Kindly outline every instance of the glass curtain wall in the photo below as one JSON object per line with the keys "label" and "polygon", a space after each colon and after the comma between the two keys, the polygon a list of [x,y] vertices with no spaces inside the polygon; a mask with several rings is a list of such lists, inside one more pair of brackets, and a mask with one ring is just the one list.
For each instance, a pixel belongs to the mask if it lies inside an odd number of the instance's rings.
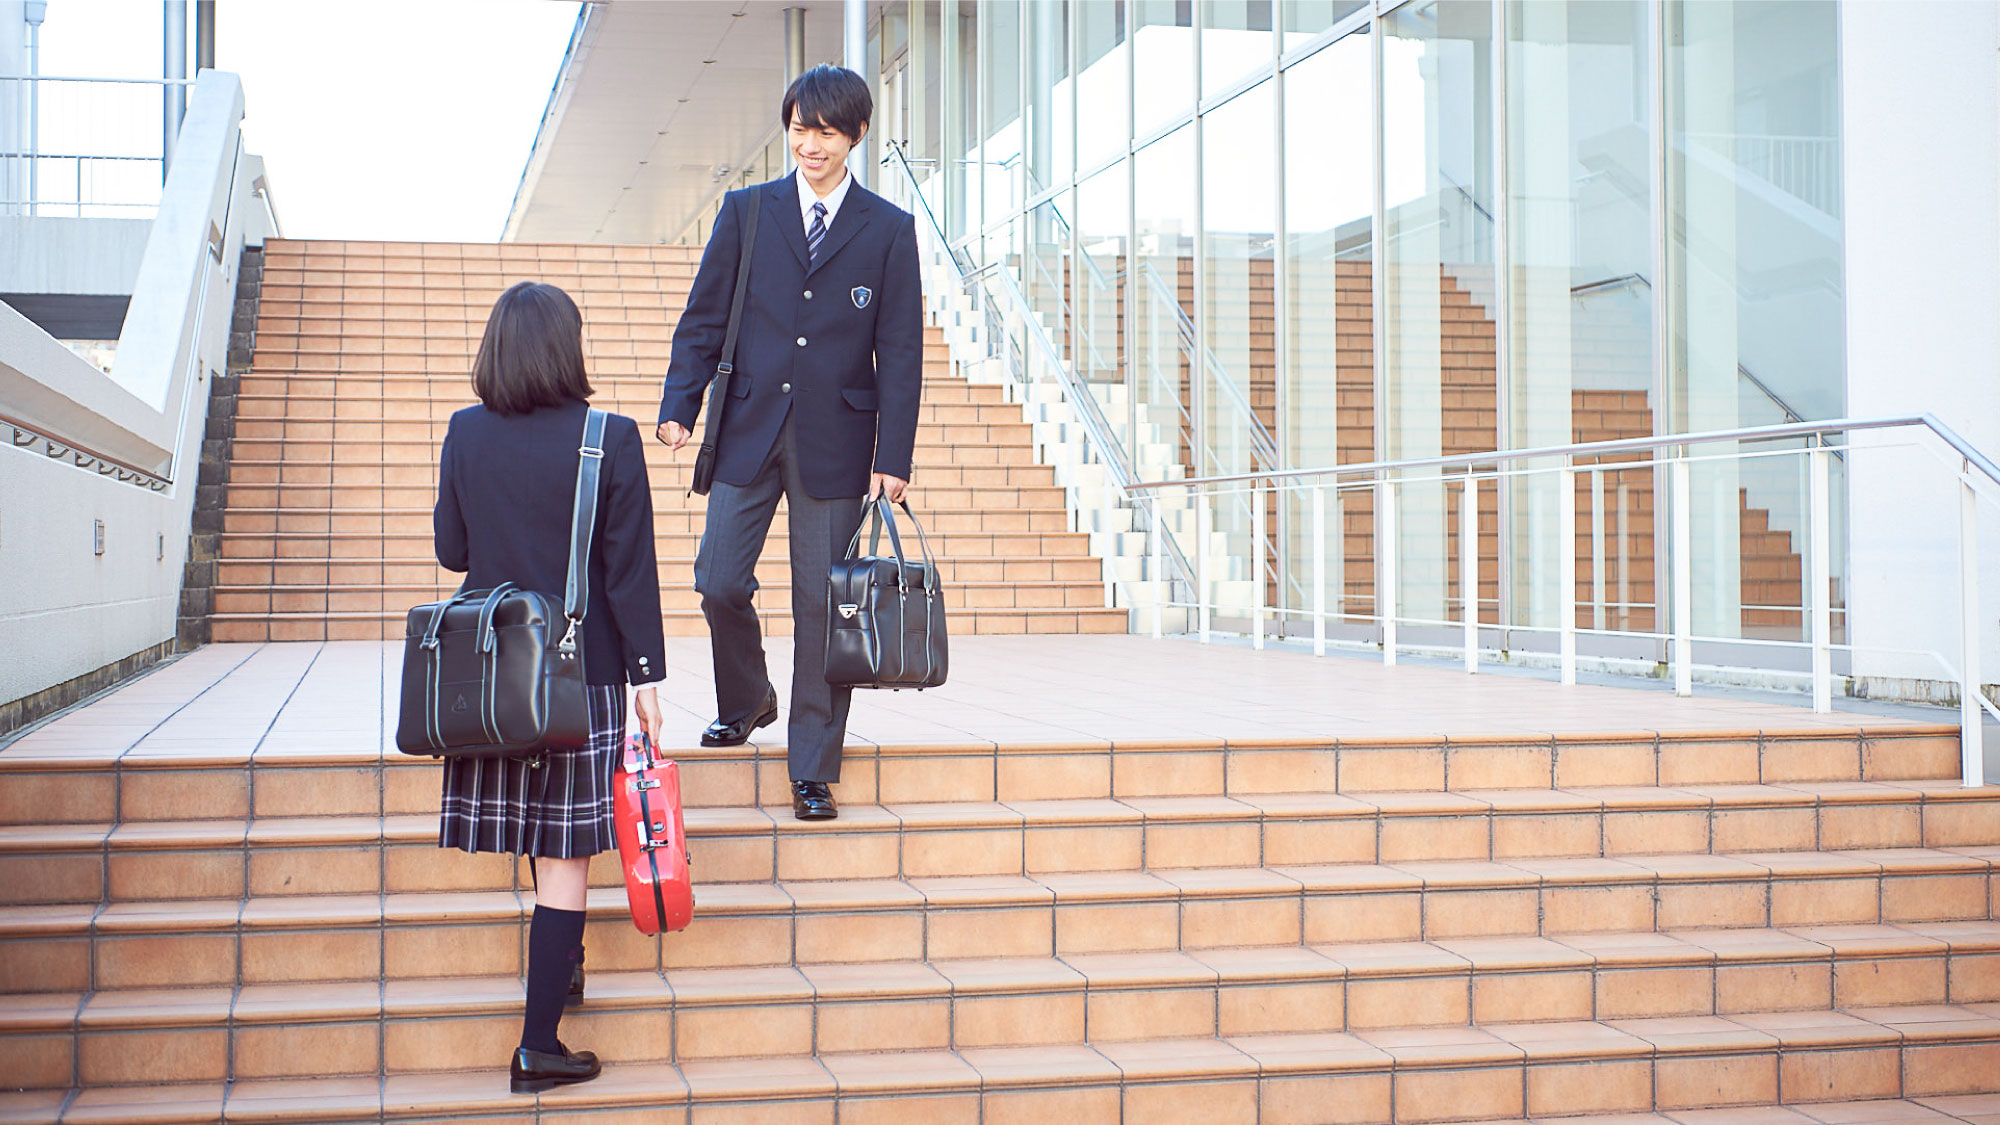
{"label": "glass curtain wall", "polygon": [[979,226],[988,228],[1019,213],[1025,200],[1025,134],[1022,117],[1022,20],[1024,9],[1021,0],[990,0],[979,5],[979,53],[977,57],[981,87],[981,142],[979,158],[983,182],[981,201],[984,212]]}
{"label": "glass curtain wall", "polygon": [[[1832,0],[1415,0],[1371,17],[1363,0],[962,0],[955,9],[951,232],[976,263],[1006,267],[1073,368],[1092,383],[1125,383],[1130,398],[1106,397],[1143,476],[1210,474],[1253,465],[1259,426],[1285,467],[1406,458],[1837,416],[1845,411],[1837,22]],[[1580,627],[1657,631],[1659,485],[1647,469],[1581,474],[1574,536],[1555,526],[1560,500],[1547,483],[1481,490],[1482,619],[1534,631],[1551,629],[1566,598],[1554,585],[1562,543],[1576,550]],[[1709,637],[1798,635],[1804,514],[1795,461],[1747,462],[1696,469],[1696,631]],[[1459,488],[1396,482],[1397,616],[1408,626],[1457,618],[1467,592],[1456,574]],[[1358,619],[1377,613],[1374,495],[1353,492],[1325,511],[1328,603]],[[1309,607],[1309,498],[1274,512],[1285,609]],[[1844,531],[1834,527],[1837,629]]]}
{"label": "glass curtain wall", "polygon": [[[1122,161],[1082,182],[1076,193],[1076,251],[1077,269],[1074,341],[1077,374],[1091,383],[1125,385],[1127,377],[1123,348],[1128,263],[1127,249],[1131,224],[1129,165]],[[1108,411],[1114,425],[1124,425],[1129,438],[1134,421],[1127,411]],[[1166,464],[1137,465],[1137,471],[1146,479],[1159,479]]]}
{"label": "glass curtain wall", "polygon": [[[1383,457],[1399,460],[1497,448],[1497,401],[1494,166],[1492,142],[1493,5],[1479,0],[1419,0],[1382,19],[1383,274],[1378,284],[1382,312],[1384,375],[1378,423]],[[1432,623],[1447,620],[1450,544],[1455,543],[1457,493],[1433,481],[1396,484],[1397,608],[1399,617]]]}
{"label": "glass curtain wall", "polygon": [[1132,257],[1130,352],[1141,421],[1152,423],[1151,430],[1170,443],[1169,457],[1135,448],[1135,459],[1143,463],[1162,460],[1181,466],[1186,476],[1198,475],[1191,397],[1190,360],[1194,341],[1194,249],[1196,228],[1195,177],[1188,173],[1196,166],[1194,128],[1191,123],[1144,148],[1134,158],[1134,245]]}
{"label": "glass curtain wall", "polygon": [[1260,68],[1269,66],[1273,58],[1272,0],[1204,0],[1201,4],[1201,90],[1204,99],[1220,96]]}
{"label": "glass curtain wall", "polygon": [[1126,151],[1130,129],[1130,66],[1125,4],[1116,2],[1084,2],[1075,7],[1078,67],[1077,84],[1077,161],[1080,172],[1086,173]]}
{"label": "glass curtain wall", "polygon": [[1130,0],[1133,24],[1134,111],[1134,135],[1143,141],[1195,109],[1195,48],[1192,0]]}
{"label": "glass curtain wall", "polygon": [[[1515,448],[1630,438],[1653,433],[1654,303],[1654,218],[1648,138],[1654,107],[1650,6],[1641,0],[1508,0],[1506,66],[1508,294],[1512,312],[1503,442]],[[1578,474],[1574,541],[1563,538],[1556,479],[1546,474],[1525,478],[1508,487],[1513,624],[1549,629],[1560,624],[1559,551],[1575,550],[1579,628],[1653,628],[1651,555],[1652,471],[1633,469]]]}
{"label": "glass curtain wall", "polygon": [[1075,84],[1071,79],[1069,64],[1070,8],[1066,3],[1034,2],[1027,4],[1027,53],[1029,97],[1024,112],[1029,123],[1027,195],[1034,197],[1051,188],[1071,182],[1074,172],[1076,108],[1074,104]]}
{"label": "glass curtain wall", "polygon": [[[1374,84],[1367,24],[1287,70],[1283,76],[1286,299],[1281,318],[1287,343],[1279,434],[1283,460],[1289,467],[1368,462],[1375,455],[1372,259]],[[1318,505],[1324,606],[1331,614],[1373,613],[1373,497],[1361,490],[1327,491],[1316,500],[1309,494],[1293,494],[1286,522],[1289,571],[1305,589],[1287,608],[1312,611],[1314,505]],[[1310,632],[1310,619],[1294,618],[1304,630]]]}
{"label": "glass curtain wall", "polygon": [[1282,14],[1282,49],[1288,51],[1304,45],[1342,20],[1368,6],[1367,0],[1281,0],[1279,7]]}
{"label": "glass curtain wall", "polygon": [[[1671,235],[1667,261],[1669,427],[1686,432],[1842,416],[1844,412],[1843,295],[1836,15],[1830,0],[1705,0],[1667,4],[1667,203]],[[1797,458],[1696,464],[1691,495],[1695,629],[1702,636],[1801,636],[1803,598],[1795,562],[1808,534]],[[1835,527],[1832,542],[1844,543],[1844,528]],[[1836,549],[1835,575],[1845,571]]]}
{"label": "glass curtain wall", "polygon": [[981,165],[983,133],[979,126],[982,102],[983,76],[979,65],[980,5],[974,0],[943,0],[957,4],[953,67],[955,90],[945,112],[953,117],[948,133],[952,141],[946,160],[947,186],[945,225],[949,235],[955,242],[976,234],[981,229],[984,171]]}

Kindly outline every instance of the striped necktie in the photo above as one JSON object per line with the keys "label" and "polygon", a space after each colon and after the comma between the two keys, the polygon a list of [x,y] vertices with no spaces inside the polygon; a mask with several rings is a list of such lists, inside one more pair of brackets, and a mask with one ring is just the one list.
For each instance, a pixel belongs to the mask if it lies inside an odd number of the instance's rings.
{"label": "striped necktie", "polygon": [[808,262],[809,269],[815,265],[820,247],[825,238],[827,231],[824,220],[827,208],[823,202],[815,202],[811,210],[812,219],[807,232]]}

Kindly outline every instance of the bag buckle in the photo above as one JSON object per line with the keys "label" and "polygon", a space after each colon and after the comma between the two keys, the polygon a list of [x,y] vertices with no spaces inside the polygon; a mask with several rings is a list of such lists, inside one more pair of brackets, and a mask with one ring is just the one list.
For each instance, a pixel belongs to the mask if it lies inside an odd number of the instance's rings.
{"label": "bag buckle", "polygon": [[604,452],[601,447],[592,447],[587,445],[579,446],[578,452],[581,456],[598,459],[602,459]]}
{"label": "bag buckle", "polygon": [[575,638],[578,624],[577,619],[571,618],[568,622],[568,629],[558,645],[558,650],[565,655],[573,653],[576,647]]}
{"label": "bag buckle", "polygon": [[858,612],[859,608],[858,604],[848,603],[844,604],[840,604],[837,608],[840,615],[843,619],[851,619],[855,617]]}
{"label": "bag buckle", "polygon": [[660,788],[662,783],[658,780],[654,779],[637,779],[632,782],[632,788],[636,791],[650,790]]}

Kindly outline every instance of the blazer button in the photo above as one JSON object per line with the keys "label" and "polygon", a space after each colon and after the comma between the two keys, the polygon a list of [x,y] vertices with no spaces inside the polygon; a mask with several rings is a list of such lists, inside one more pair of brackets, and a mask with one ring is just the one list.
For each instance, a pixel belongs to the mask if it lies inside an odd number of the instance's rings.
{"label": "blazer button", "polygon": [[809,300],[813,299],[813,292],[807,289],[803,294],[804,299]]}
{"label": "blazer button", "polygon": [[789,394],[792,390],[792,386],[789,382],[781,384],[781,393]]}
{"label": "blazer button", "polygon": [[796,342],[799,347],[807,346],[807,339],[804,337],[799,337]]}

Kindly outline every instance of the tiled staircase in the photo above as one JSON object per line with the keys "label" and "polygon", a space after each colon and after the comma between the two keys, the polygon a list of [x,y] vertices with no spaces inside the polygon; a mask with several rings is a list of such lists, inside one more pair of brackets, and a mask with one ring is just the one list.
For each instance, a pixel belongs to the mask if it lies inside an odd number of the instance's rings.
{"label": "tiled staircase", "polygon": [[[528,277],[568,290],[584,312],[587,359],[598,405],[649,424],[656,415],[675,322],[698,261],[698,248],[649,247],[342,243],[273,240],[267,247],[252,367],[242,376],[214,596],[213,636],[216,641],[378,639],[400,636],[406,609],[456,588],[458,577],[437,568],[430,548],[437,451],[451,413],[473,402],[469,369],[492,302],[507,285]],[[954,631],[963,634],[1116,632],[1126,629],[1125,611],[1107,609],[1102,566],[1076,531],[1050,469],[1035,462],[1027,425],[999,387],[971,385],[952,374],[941,336],[929,329],[914,498],[942,564]],[[649,441],[665,618],[670,635],[706,632],[689,576],[703,523],[703,502],[686,494],[692,450],[677,457]],[[782,519],[767,542],[758,603],[773,634],[788,632],[790,586]]]}
{"label": "tiled staircase", "polygon": [[[0,1119],[140,1121],[414,1119],[619,1111],[644,1121],[1431,1122],[1986,1095],[2000,1092],[2000,790],[1959,788],[1951,728],[1803,716],[1795,728],[1636,730],[1593,695],[1558,715],[1520,685],[1453,678],[1492,707],[1491,734],[1293,736],[1189,737],[1146,737],[1208,707],[1157,671],[1184,667],[1222,695],[1330,684],[1327,662],[1119,637],[1071,656],[1135,670],[1101,697],[1053,660],[969,659],[958,693],[925,700],[940,723],[987,723],[968,738],[879,742],[851,750],[839,821],[804,825],[783,809],[783,748],[681,749],[699,894],[692,928],[657,940],[632,930],[611,864],[594,867],[588,1001],[564,1020],[565,1036],[613,1062],[601,1081],[531,1099],[509,1096],[498,1067],[517,1037],[528,877],[522,865],[435,849],[436,766],[379,750],[396,650],[380,644],[215,645],[0,752],[0,1074]],[[1435,713],[1443,672],[1349,664],[1338,671],[1376,712]],[[1132,737],[1058,742],[1026,731],[1018,702],[1037,694],[1063,710],[1104,706]],[[1599,715],[1607,734],[1518,735],[1504,698],[1548,724]],[[1929,1112],[1903,1103],[1821,1120],[1893,1120]],[[1934,1104],[1994,1113],[1993,1099]]]}

